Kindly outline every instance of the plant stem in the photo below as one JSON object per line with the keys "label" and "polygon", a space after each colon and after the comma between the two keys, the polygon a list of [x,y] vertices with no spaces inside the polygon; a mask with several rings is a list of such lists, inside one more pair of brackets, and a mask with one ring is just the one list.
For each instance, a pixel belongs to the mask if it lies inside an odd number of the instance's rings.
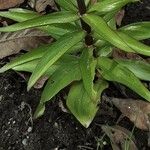
{"label": "plant stem", "polygon": [[[86,45],[90,46],[91,45],[93,44],[93,39],[91,35],[90,36],[91,31],[91,27],[81,19],[81,21],[82,29],[86,31],[87,32],[87,36],[85,37],[85,41]],[[85,1],[83,0],[77,0],[79,11],[80,15],[82,15],[86,13],[86,8]]]}

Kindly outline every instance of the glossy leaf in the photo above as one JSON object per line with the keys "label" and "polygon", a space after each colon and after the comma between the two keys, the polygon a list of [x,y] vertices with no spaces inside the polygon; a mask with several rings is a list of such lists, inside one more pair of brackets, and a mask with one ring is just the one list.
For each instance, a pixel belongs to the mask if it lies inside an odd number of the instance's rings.
{"label": "glossy leaf", "polygon": [[[32,73],[36,66],[40,60],[41,59],[37,59],[35,60],[34,60],[21,64],[14,67],[12,69],[16,71],[23,71]],[[60,66],[59,62],[58,64],[55,64],[50,67],[45,73],[44,76],[48,76],[48,77],[54,73]]]}
{"label": "glossy leaf", "polygon": [[102,46],[97,48],[98,54],[98,56],[105,57],[106,56],[110,56],[112,54],[113,48],[111,45],[104,45],[106,46]]}
{"label": "glossy leaf", "polygon": [[0,16],[3,17],[8,18],[14,20],[18,22],[20,22],[35,18],[40,16],[41,15],[33,11],[31,11],[24,9],[19,8],[15,8],[13,9],[9,9],[9,11],[0,11]]}
{"label": "glossy leaf", "polygon": [[136,76],[142,80],[150,81],[150,64],[143,61],[136,60],[120,59],[115,59],[115,61],[116,61],[123,66],[124,66],[134,73]]}
{"label": "glossy leaf", "polygon": [[150,21],[145,22],[147,21],[143,22],[135,23],[133,23],[120,28],[118,29],[121,31],[125,33],[138,40],[142,40],[150,38]]}
{"label": "glossy leaf", "polygon": [[125,85],[134,91],[142,97],[146,99],[148,101],[150,101],[150,92],[140,81],[133,73],[122,65],[108,58],[104,57],[99,57],[98,60],[98,67],[102,70],[100,71],[102,75],[106,80],[111,81],[115,81],[121,83]]}
{"label": "glossy leaf", "polygon": [[103,0],[105,1],[101,1],[96,3],[90,8],[88,12],[92,12],[95,11],[99,13],[100,14],[105,14],[112,11],[120,9],[127,4],[132,2],[136,2],[139,0]]}
{"label": "glossy leaf", "polygon": [[73,13],[69,11],[65,11],[61,12],[57,12],[49,14],[34,18],[34,19],[27,20],[23,22],[17,23],[16,24],[5,27],[0,28],[0,31],[3,32],[9,32],[21,30],[29,28],[37,27],[42,26],[58,23],[66,23],[74,21],[79,19],[79,16],[78,15]]}
{"label": "glossy leaf", "polygon": [[86,90],[89,95],[91,99],[94,99],[96,95],[96,93],[93,88],[93,82],[95,75],[95,71],[96,63],[97,63],[95,59],[94,61],[93,55],[93,51],[90,47],[89,49],[87,48],[83,50],[80,60],[80,66],[82,77],[83,82],[85,90]]}
{"label": "glossy leaf", "polygon": [[[72,24],[68,23],[63,23],[59,24],[55,24],[49,25],[38,27],[38,29],[40,29],[44,31],[53,37],[57,39],[61,36],[69,32],[72,32],[78,29],[77,27]],[[40,16],[39,14],[32,11],[30,11],[23,9],[12,9],[12,10],[0,12],[0,16],[2,16],[16,21],[21,22],[35,18],[39,17]]]}
{"label": "glossy leaf", "polygon": [[96,92],[97,90],[97,96],[95,100],[91,100],[82,83],[83,82],[80,82],[73,84],[69,92],[69,94],[67,100],[67,105],[69,109],[72,113],[83,126],[87,128],[90,124],[94,118],[98,109],[98,105],[100,98],[100,96],[102,92],[106,87],[107,89],[107,83],[104,81],[97,81],[99,82],[94,85],[95,89]]}
{"label": "glossy leaf", "polygon": [[102,18],[98,16],[89,14],[85,14],[83,17],[83,20],[91,26],[94,30],[96,32],[99,34],[100,38],[102,37],[102,38],[110,43],[115,46],[123,50],[128,52],[132,52],[142,54],[148,56],[150,56],[150,47],[141,43],[137,41],[133,38],[123,33],[124,32],[116,31],[112,30]]}
{"label": "glossy leaf", "polygon": [[55,73],[52,75],[44,89],[43,94],[42,92],[41,102],[43,103],[49,100],[54,96],[62,89],[68,85],[72,82],[78,80],[82,79],[81,78],[81,75],[79,66],[78,61],[73,61],[75,62],[68,62],[65,64],[61,65],[59,69],[57,69]]}
{"label": "glossy leaf", "polygon": [[69,0],[70,1],[66,0],[55,0],[60,6],[66,10],[77,12],[78,10],[76,6],[75,8],[75,5]]}
{"label": "glossy leaf", "polygon": [[39,105],[37,108],[35,113],[34,116],[36,118],[42,115],[41,110],[43,109],[44,105],[45,102],[50,100],[61,90],[72,82],[75,81],[80,80],[81,78],[80,68],[79,67],[78,60],[74,60],[72,61],[66,62],[66,64],[61,65],[60,68],[58,68],[50,78],[48,82],[45,87],[43,92],[41,98]]}
{"label": "glossy leaf", "polygon": [[[30,68],[32,68],[34,63],[34,66],[36,61],[37,63],[37,59],[41,58],[44,54],[49,48],[52,45],[50,44],[46,44],[48,45],[44,45],[37,48],[25,54],[21,55],[21,56],[16,58],[9,63],[8,63],[1,68],[0,69],[0,73],[2,73],[10,69],[14,69],[14,67],[16,67],[20,69],[21,69],[21,65],[25,66],[26,69],[24,71],[28,71],[29,69],[29,73],[31,69],[32,71],[33,73],[33,69],[27,68],[29,67],[27,67],[28,65],[27,66],[28,62],[30,65],[30,62],[32,67]],[[79,51],[80,51],[80,49],[84,46],[83,42],[80,42],[78,43],[66,52],[67,53],[75,53]],[[26,62],[27,64],[25,64]],[[23,71],[23,69],[21,70]],[[34,62],[31,62],[32,61]]]}
{"label": "glossy leaf", "polygon": [[28,90],[32,87],[39,78],[46,72],[49,67],[53,64],[65,53],[71,48],[83,39],[85,35],[85,33],[81,31],[77,31],[79,32],[75,32],[67,34],[66,35],[62,37],[48,48],[48,50],[43,56],[39,63],[35,69],[29,80],[28,86]]}
{"label": "glossy leaf", "polygon": [[13,60],[9,63],[8,63],[1,68],[0,69],[0,73],[2,73],[16,66],[23,64],[23,63],[31,61],[42,57],[47,50],[48,50],[49,46],[51,46],[51,44],[47,44],[47,45],[42,46],[31,51]]}

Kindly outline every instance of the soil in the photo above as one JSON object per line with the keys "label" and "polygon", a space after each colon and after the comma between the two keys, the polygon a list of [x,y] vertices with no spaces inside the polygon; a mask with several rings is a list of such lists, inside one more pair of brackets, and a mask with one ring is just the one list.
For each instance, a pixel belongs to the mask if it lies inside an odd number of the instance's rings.
{"label": "soil", "polygon": [[[102,101],[99,111],[96,116],[94,120],[88,129],[86,129],[79,124],[73,116],[69,113],[64,112],[59,105],[62,100],[62,95],[63,91],[58,95],[50,102],[46,103],[46,110],[44,116],[36,120],[32,120],[32,115],[38,103],[41,94],[41,90],[32,89],[29,93],[26,90],[26,81],[15,72],[9,71],[0,75],[0,150],[94,150],[98,150],[99,140],[104,134],[101,129],[101,124],[110,125],[115,125],[118,119],[121,114],[119,110],[106,101]],[[143,3],[129,5],[125,8],[126,12],[123,22],[125,25],[132,22],[143,21],[150,21],[150,0],[144,0]],[[148,133],[141,130],[135,128],[134,133],[135,138],[137,142],[136,145],[139,150],[148,150]],[[115,83],[111,83],[109,88],[103,94],[114,97],[119,97],[124,98],[125,96],[121,91],[121,86]],[[132,131],[134,125],[126,117],[118,124]],[[109,138],[105,137],[102,141],[108,143],[102,148],[105,150],[111,150]],[[136,94],[131,91],[127,89],[126,91],[126,95],[131,98],[138,98]],[[1,60],[1,66],[5,60],[5,59]]]}

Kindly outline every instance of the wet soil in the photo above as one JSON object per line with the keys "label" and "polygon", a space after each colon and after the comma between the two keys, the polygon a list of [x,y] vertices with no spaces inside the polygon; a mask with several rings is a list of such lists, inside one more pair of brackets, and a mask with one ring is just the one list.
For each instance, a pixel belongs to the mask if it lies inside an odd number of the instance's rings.
{"label": "wet soil", "polygon": [[[109,103],[103,100],[99,110],[94,120],[88,129],[86,129],[79,124],[73,116],[69,113],[64,112],[59,105],[62,100],[62,94],[57,95],[52,101],[46,104],[46,110],[44,116],[36,120],[32,120],[32,115],[38,103],[41,94],[41,90],[32,89],[29,93],[26,90],[26,81],[16,73],[12,71],[7,71],[9,72],[0,75],[0,150],[66,150],[97,150],[99,144],[104,144],[99,142],[99,140],[103,135],[101,128],[101,124],[115,125],[120,115],[120,111]],[[144,0],[143,3],[133,4],[126,7],[126,13],[123,22],[125,24],[144,20],[145,21],[150,20],[150,0]],[[137,142],[136,144],[139,150],[148,150],[148,139],[147,132],[135,128],[134,133]],[[120,97],[124,98],[124,94],[120,91],[120,85],[111,83],[109,88],[103,93],[109,96],[116,97]],[[134,125],[125,117],[119,124],[127,129],[132,130]],[[111,150],[109,138],[106,137],[102,140],[106,142],[106,144],[103,148],[105,150]],[[133,98],[137,98],[137,95],[130,90],[126,90],[128,97]],[[2,63],[4,60],[1,60]]]}

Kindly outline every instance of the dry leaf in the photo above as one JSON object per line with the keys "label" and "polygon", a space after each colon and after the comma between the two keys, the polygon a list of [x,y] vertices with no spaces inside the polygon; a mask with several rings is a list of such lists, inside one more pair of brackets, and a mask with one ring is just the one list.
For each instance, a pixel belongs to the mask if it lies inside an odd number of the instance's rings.
{"label": "dry leaf", "polygon": [[116,21],[116,24],[119,26],[121,26],[122,21],[125,13],[124,9],[121,10],[117,13],[115,17]]}
{"label": "dry leaf", "polygon": [[129,53],[123,51],[117,48],[114,48],[113,50],[113,54],[112,54],[114,58],[128,59],[140,60],[144,60],[143,61],[145,60],[139,55],[134,53],[129,52]]}
{"label": "dry leaf", "polygon": [[44,12],[47,6],[51,6],[51,8],[56,10],[57,7],[56,6],[54,0],[31,0],[28,2],[31,7],[34,8],[36,8],[34,9],[38,12]]}
{"label": "dry leaf", "polygon": [[19,5],[25,1],[23,0],[0,0],[0,10],[11,8]]}
{"label": "dry leaf", "polygon": [[122,150],[126,149],[133,150],[138,150],[135,144],[135,140],[131,132],[124,128],[119,126],[112,126],[114,127],[107,126],[103,125],[105,126],[102,126],[102,129],[107,135],[110,139],[111,141],[111,143],[113,150]]}
{"label": "dry leaf", "polygon": [[128,117],[135,125],[136,127],[141,129],[144,130],[148,130],[149,132],[150,128],[150,103],[148,102],[147,102],[140,100],[126,99],[110,98],[115,106],[122,112],[124,116]]}
{"label": "dry leaf", "polygon": [[51,40],[47,35],[47,34],[39,30],[33,29],[29,29],[25,30],[16,32],[6,33],[1,33],[0,36],[0,59],[1,59],[7,56],[18,53],[21,50],[29,50],[37,47],[42,43],[50,43],[51,41]]}
{"label": "dry leaf", "polygon": [[42,77],[38,80],[34,86],[34,88],[39,89],[43,87],[48,78],[49,77],[43,76],[45,77]]}

